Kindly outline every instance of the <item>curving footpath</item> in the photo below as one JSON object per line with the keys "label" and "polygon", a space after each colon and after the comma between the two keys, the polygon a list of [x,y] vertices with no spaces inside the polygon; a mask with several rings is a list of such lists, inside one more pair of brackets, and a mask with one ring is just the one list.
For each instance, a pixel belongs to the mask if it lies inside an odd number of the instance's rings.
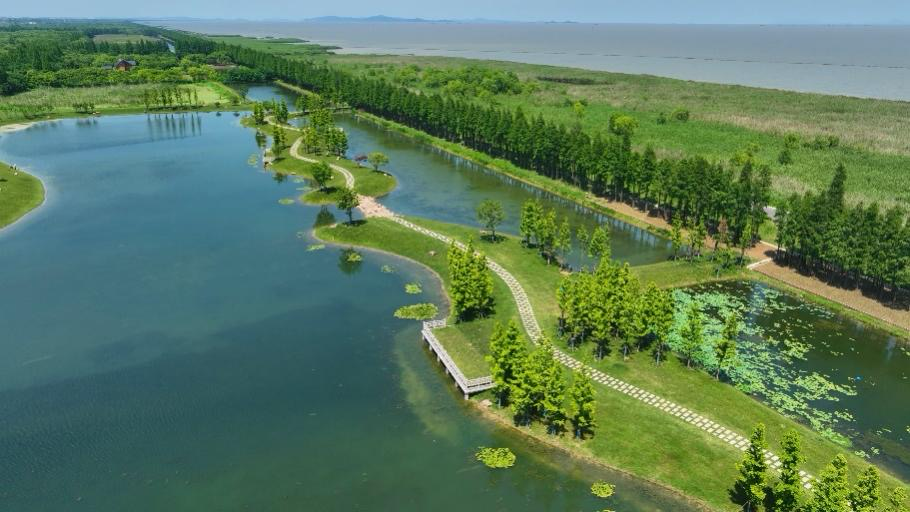
{"label": "curving footpath", "polygon": [[[746,451],[749,446],[749,439],[697,413],[638,387],[615,378],[576,359],[561,349],[553,347],[554,356],[560,363],[574,371],[586,372],[591,379],[699,428],[718,439],[742,451]],[[523,327],[534,344],[538,344],[542,337],[542,332],[528,297],[521,285],[514,276],[501,266],[488,258],[488,267],[506,283],[515,300]],[[362,201],[361,208],[367,216],[382,216],[414,231],[448,244],[454,243],[458,248],[465,249],[466,245],[449,237],[413,223],[393,213],[370,197],[360,196]],[[765,450],[765,459],[769,466],[778,470],[782,465],[778,456],[769,450]],[[339,166],[330,163],[331,167],[344,175],[348,187],[353,188],[355,180],[350,172]],[[300,139],[298,138],[291,147],[291,156],[309,162],[317,162],[299,154]],[[811,489],[813,476],[800,469],[800,477],[805,489]],[[363,199],[380,207],[381,213],[371,215],[363,207]]]}

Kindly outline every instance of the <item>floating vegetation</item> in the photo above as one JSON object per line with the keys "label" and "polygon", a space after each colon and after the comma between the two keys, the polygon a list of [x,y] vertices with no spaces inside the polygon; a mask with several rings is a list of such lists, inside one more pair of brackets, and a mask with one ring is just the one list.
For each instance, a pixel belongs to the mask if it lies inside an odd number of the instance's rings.
{"label": "floating vegetation", "polygon": [[[767,286],[756,286],[741,294],[731,293],[729,287],[722,284],[674,290],[673,295],[676,304],[675,323],[667,342],[674,351],[681,352],[684,345],[681,333],[687,319],[687,313],[693,304],[704,314],[705,336],[693,359],[708,372],[714,373],[719,363],[713,346],[721,333],[725,318],[734,313],[745,319],[737,344],[737,363],[724,369],[732,384],[746,393],[758,395],[782,414],[805,421],[827,438],[842,445],[849,446],[850,440],[833,429],[836,424],[854,422],[854,416],[848,410],[828,411],[821,404],[838,402],[842,397],[855,396],[857,392],[852,380],[842,384],[833,382],[829,376],[807,371],[797,363],[808,360],[809,351],[822,349],[838,358],[844,355],[831,349],[824,340],[815,338],[814,322],[832,318],[834,313],[813,304],[791,300],[781,292]],[[796,313],[812,315],[810,323]],[[780,321],[781,314],[790,317]]]}
{"label": "floating vegetation", "polygon": [[405,292],[408,294],[418,294],[422,293],[422,288],[420,284],[415,282],[405,284]]}
{"label": "floating vegetation", "polygon": [[598,497],[603,498],[607,498],[613,495],[615,491],[615,486],[604,481],[598,481],[592,484],[591,489],[592,494]]}
{"label": "floating vegetation", "polygon": [[515,455],[509,448],[500,448],[480,447],[478,452],[475,453],[475,458],[490,468],[505,468],[512,467],[517,459]]}
{"label": "floating vegetation", "polygon": [[312,244],[307,247],[306,251],[309,252],[321,250],[325,249],[325,245],[323,244]]}
{"label": "floating vegetation", "polygon": [[295,203],[295,200],[291,198],[283,198],[278,200],[278,203],[282,205],[290,205]]}
{"label": "floating vegetation", "polygon": [[307,236],[307,232],[305,231],[299,231],[296,233],[296,237],[299,239],[305,239]]}
{"label": "floating vegetation", "polygon": [[350,263],[362,262],[363,258],[361,254],[355,251],[350,251],[345,257],[346,261]]}
{"label": "floating vegetation", "polygon": [[258,153],[254,153],[249,156],[249,157],[247,161],[248,164],[253,167],[258,167],[260,159],[260,157]]}
{"label": "floating vegetation", "polygon": [[395,318],[418,320],[427,320],[433,318],[438,315],[438,309],[436,305],[431,303],[419,303],[398,308],[394,313]]}
{"label": "floating vegetation", "polygon": [[388,265],[383,265],[381,268],[381,272],[384,273],[389,274],[394,273],[394,269],[392,266]]}
{"label": "floating vegetation", "polygon": [[307,180],[301,177],[295,177],[292,182],[296,184],[299,184],[308,183]]}

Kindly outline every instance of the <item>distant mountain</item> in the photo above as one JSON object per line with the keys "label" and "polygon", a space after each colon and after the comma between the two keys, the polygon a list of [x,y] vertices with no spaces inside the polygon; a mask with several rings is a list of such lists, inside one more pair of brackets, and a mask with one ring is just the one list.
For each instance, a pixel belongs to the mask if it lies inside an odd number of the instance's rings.
{"label": "distant mountain", "polygon": [[440,19],[408,18],[393,17],[382,15],[374,15],[376,16],[360,17],[330,16],[325,16],[305,19],[304,22],[327,23],[510,23],[512,22],[501,20],[476,19],[464,20]]}

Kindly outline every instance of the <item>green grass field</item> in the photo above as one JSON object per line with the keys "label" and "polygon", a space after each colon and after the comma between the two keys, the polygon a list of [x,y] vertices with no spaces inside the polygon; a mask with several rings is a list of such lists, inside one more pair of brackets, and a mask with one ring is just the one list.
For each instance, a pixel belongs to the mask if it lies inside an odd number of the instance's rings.
{"label": "green grass field", "polygon": [[[878,201],[886,205],[899,204],[910,205],[910,181],[905,178],[910,164],[910,103],[823,95],[694,82],[648,76],[583,70],[560,67],[442,57],[330,55],[326,61],[358,73],[390,77],[396,67],[408,65],[447,67],[470,65],[513,71],[525,80],[534,80],[539,86],[535,92],[516,95],[496,95],[487,101],[503,106],[523,108],[526,114],[538,115],[569,125],[579,122],[590,131],[605,131],[610,115],[617,110],[632,115],[640,123],[633,142],[640,147],[651,145],[663,156],[701,155],[724,162],[751,144],[759,145],[758,158],[774,168],[774,189],[779,197],[796,191],[821,189],[828,184],[838,163],[844,163],[849,170],[848,199],[852,201]],[[793,163],[784,167],[776,163],[787,133],[794,133],[807,140],[819,135],[836,135],[842,142],[837,148],[815,150],[800,146],[792,151]],[[676,108],[686,108],[692,113],[689,122],[671,121],[665,124],[658,123],[659,112],[669,113]],[[578,120],[571,105],[576,99],[588,102],[583,119]],[[583,84],[555,83],[546,79],[583,81]]]}
{"label": "green grass field", "polygon": [[308,43],[302,40],[293,38],[255,38],[233,35],[216,35],[207,37],[221,43],[243,46],[261,51],[265,51],[277,55],[293,58],[308,58],[319,55],[325,55],[329,48],[324,46]]}
{"label": "green grass field", "polygon": [[39,179],[26,173],[21,170],[15,171],[8,165],[0,163],[0,229],[11,224],[38,206],[43,202],[45,193],[43,185]]}
{"label": "green grass field", "polygon": [[[40,88],[10,96],[0,96],[0,124],[5,124],[36,119],[23,114],[41,106],[50,107],[38,119],[76,115],[73,105],[81,103],[93,103],[97,111],[102,114],[137,111],[144,111],[143,96],[144,92],[171,86],[171,84],[136,84],[75,88]],[[202,107],[212,107],[219,105],[228,106],[242,103],[242,98],[230,88],[218,82],[199,82],[201,83],[182,84],[178,87],[195,90]]]}
{"label": "green grass field", "polygon": [[[673,487],[720,510],[736,510],[727,497],[741,453],[700,430],[604,386],[597,385],[599,431],[592,440],[582,443],[566,438],[549,437],[550,441],[581,454]],[[779,452],[779,442],[784,432],[795,428],[802,436],[807,470],[817,475],[836,453],[846,453],[850,462],[852,475],[856,476],[867,463],[809,428],[780,414],[757,400],[699,370],[685,368],[685,363],[672,356],[658,368],[647,353],[633,353],[625,362],[618,350],[601,361],[595,359],[590,345],[573,351],[576,357],[612,375],[679,403],[743,434],[748,434],[756,423],[762,422],[767,426],[771,448]],[[561,276],[556,266],[547,264],[534,250],[525,248],[514,238],[507,237],[499,243],[477,242],[477,248],[509,270],[524,286],[544,331],[554,335],[558,309],[555,302],[555,290]],[[428,256],[430,250],[443,250],[441,243],[399,227],[386,220],[372,219],[359,227],[320,228],[316,235],[330,241],[375,247],[399,254],[444,271],[444,258]],[[484,327],[473,330],[460,326],[457,332],[442,332],[449,351],[466,360],[464,364],[474,372],[480,371],[488,332]],[[643,280],[653,279],[663,285],[711,279],[711,273],[702,265],[690,265],[680,262],[668,262],[640,267],[636,271]],[[413,218],[414,222],[462,240],[472,237],[477,241],[478,229]],[[882,478],[885,487],[898,485],[899,480],[885,473]],[[534,434],[545,435],[539,426],[534,426]]]}

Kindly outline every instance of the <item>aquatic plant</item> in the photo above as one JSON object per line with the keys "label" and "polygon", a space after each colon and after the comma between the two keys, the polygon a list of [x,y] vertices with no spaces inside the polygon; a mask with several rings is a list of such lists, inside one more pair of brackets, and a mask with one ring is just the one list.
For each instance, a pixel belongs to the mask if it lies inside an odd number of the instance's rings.
{"label": "aquatic plant", "polygon": [[283,198],[278,200],[278,203],[282,205],[290,205],[295,203],[294,199],[290,198]]}
{"label": "aquatic plant", "polygon": [[405,289],[406,293],[411,294],[418,294],[422,293],[422,288],[420,283],[415,282],[405,284]]}
{"label": "aquatic plant", "polygon": [[381,272],[384,273],[389,274],[394,273],[394,269],[392,266],[388,265],[383,265],[381,268]]}
{"label": "aquatic plant", "polygon": [[604,481],[598,481],[592,484],[591,489],[592,494],[598,497],[603,498],[607,498],[613,495],[615,491],[615,486]]}
{"label": "aquatic plant", "polygon": [[496,469],[501,468],[507,468],[513,466],[516,460],[515,454],[509,448],[500,448],[480,447],[478,452],[475,455],[476,460],[480,461],[488,467]]}
{"label": "aquatic plant", "polygon": [[433,318],[438,315],[438,309],[436,305],[431,303],[419,303],[398,308],[394,313],[395,318],[418,320],[427,320]]}
{"label": "aquatic plant", "polygon": [[314,251],[326,249],[324,244],[312,244],[308,246],[306,250],[309,252]]}
{"label": "aquatic plant", "polygon": [[350,251],[346,256],[345,258],[347,262],[352,263],[358,262],[362,261],[363,258],[361,254],[355,251]]}

